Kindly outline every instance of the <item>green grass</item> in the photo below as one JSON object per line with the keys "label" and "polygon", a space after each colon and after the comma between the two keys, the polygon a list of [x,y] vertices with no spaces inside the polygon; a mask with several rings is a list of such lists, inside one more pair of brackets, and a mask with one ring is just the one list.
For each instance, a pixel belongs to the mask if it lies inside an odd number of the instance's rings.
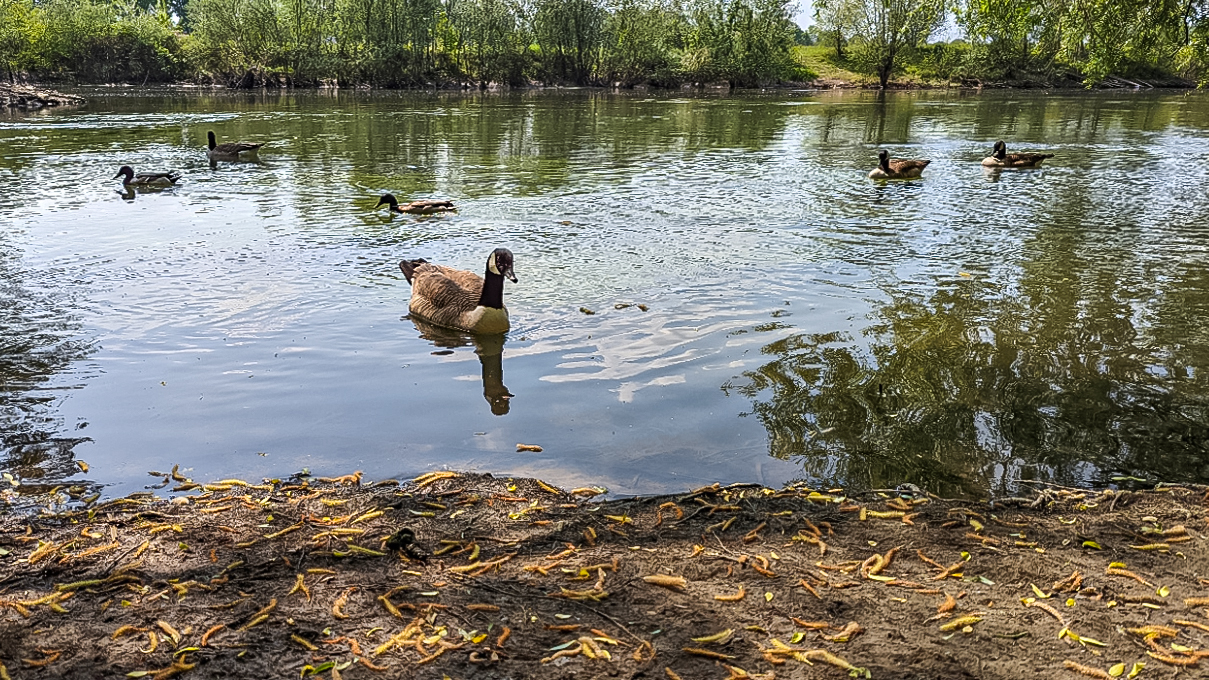
{"label": "green grass", "polygon": [[866,84],[873,79],[855,72],[852,68],[847,59],[837,59],[834,48],[818,45],[812,46],[794,46],[793,51],[793,56],[796,62],[805,68],[817,74],[819,79],[828,80],[839,80],[856,84]]}
{"label": "green grass", "polygon": [[[847,58],[837,58],[834,48],[815,44],[814,46],[794,46],[793,57],[800,66],[817,74],[819,79],[843,81],[858,86],[876,86],[878,80],[873,76],[859,73],[856,66]],[[948,80],[924,77],[917,72],[917,66],[908,62],[901,65],[899,74],[890,81],[892,86],[907,87],[944,87],[948,85]]]}

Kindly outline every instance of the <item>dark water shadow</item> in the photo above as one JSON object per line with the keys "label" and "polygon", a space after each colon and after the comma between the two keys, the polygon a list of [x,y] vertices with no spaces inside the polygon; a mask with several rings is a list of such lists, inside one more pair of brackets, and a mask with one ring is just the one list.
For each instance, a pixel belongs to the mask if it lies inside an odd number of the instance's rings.
{"label": "dark water shadow", "polygon": [[[11,475],[11,479],[0,480],[0,510],[4,507],[5,495],[19,508],[22,497],[46,493],[87,468],[77,462],[74,447],[90,438],[67,435],[65,425],[57,414],[57,406],[65,392],[75,386],[58,384],[76,363],[88,358],[95,350],[93,343],[80,337],[81,329],[68,301],[36,279],[35,275],[22,267],[19,251],[7,244],[0,232],[0,469]],[[61,490],[74,499],[96,491],[98,485],[84,480]],[[82,421],[75,426],[76,433],[88,425]]]}
{"label": "dark water shadow", "polygon": [[514,395],[510,393],[503,382],[502,353],[506,338],[506,335],[473,335],[433,325],[409,315],[408,318],[415,326],[421,337],[439,348],[450,349],[473,346],[481,364],[482,374],[483,394],[493,414],[499,416],[506,415],[510,408],[510,400]]}

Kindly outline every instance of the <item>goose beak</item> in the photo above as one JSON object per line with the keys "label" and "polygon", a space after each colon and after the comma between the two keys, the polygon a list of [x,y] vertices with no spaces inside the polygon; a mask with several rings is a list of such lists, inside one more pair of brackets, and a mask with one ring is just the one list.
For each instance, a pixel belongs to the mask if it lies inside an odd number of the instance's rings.
{"label": "goose beak", "polygon": [[374,206],[375,208],[376,209],[389,202],[384,198],[380,198],[379,202]]}
{"label": "goose beak", "polygon": [[505,277],[509,279],[513,284],[518,283],[518,279],[515,275],[511,266],[509,266],[507,270],[503,273]]}
{"label": "goose beak", "polygon": [[123,176],[123,173],[120,172],[116,174],[110,179],[115,179]]}

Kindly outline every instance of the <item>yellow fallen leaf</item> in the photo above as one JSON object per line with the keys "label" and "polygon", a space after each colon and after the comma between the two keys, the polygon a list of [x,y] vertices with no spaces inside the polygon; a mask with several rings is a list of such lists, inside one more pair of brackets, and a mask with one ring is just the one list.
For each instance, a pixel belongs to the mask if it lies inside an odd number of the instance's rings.
{"label": "yellow fallen leaf", "polygon": [[764,595],[766,601],[771,601],[774,597],[773,593],[767,591]]}
{"label": "yellow fallen leaf", "polygon": [[1125,671],[1125,663],[1118,663],[1113,666],[1109,669],[1108,674],[1112,677],[1120,677]]}
{"label": "yellow fallen leaf", "polygon": [[694,642],[705,644],[722,644],[726,642],[733,633],[733,629],[727,629],[712,635],[702,637],[692,638]]}
{"label": "yellow fallen leaf", "polygon": [[660,586],[678,590],[682,589],[687,585],[687,580],[681,576],[674,576],[658,574],[642,577],[645,582]]}
{"label": "yellow fallen leaf", "polygon": [[1030,583],[1032,591],[1036,594],[1037,598],[1042,599],[1047,599],[1051,596],[1043,591],[1036,585]]}

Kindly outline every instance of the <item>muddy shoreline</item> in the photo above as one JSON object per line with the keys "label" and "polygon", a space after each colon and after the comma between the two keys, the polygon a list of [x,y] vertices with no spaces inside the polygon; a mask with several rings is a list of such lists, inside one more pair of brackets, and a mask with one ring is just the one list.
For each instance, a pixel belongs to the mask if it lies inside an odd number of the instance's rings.
{"label": "muddy shoreline", "polygon": [[329,480],[219,481],[204,486],[176,474],[171,500],[141,494],[53,514],[0,514],[0,678],[174,677],[473,678],[962,678],[1125,677],[1141,663],[1140,678],[1166,678],[1200,672],[1209,664],[1209,530],[1206,489],[1174,485],[1146,491],[1091,491],[1040,486],[1035,496],[986,504],[888,492],[846,495],[842,490],[716,485],[680,495],[601,501],[596,488],[561,490],[537,480],[438,471],[413,480],[370,483],[357,474]]}
{"label": "muddy shoreline", "polygon": [[37,109],[49,107],[76,105],[84,103],[84,98],[74,95],[66,94],[39,86],[0,83],[0,108],[21,109]]}

